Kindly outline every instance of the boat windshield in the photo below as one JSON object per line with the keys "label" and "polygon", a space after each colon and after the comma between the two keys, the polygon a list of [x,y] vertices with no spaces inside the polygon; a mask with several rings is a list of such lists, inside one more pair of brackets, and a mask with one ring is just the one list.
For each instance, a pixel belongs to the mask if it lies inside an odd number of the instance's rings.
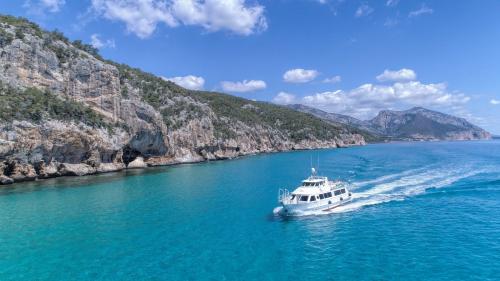
{"label": "boat windshield", "polygon": [[306,181],[302,183],[302,186],[320,186],[324,184],[324,182],[323,181],[317,182],[308,182]]}

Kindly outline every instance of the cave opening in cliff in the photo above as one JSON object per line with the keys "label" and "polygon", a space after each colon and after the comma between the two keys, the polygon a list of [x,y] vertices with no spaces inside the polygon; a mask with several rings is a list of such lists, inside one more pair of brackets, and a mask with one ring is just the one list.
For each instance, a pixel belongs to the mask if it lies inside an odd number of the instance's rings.
{"label": "cave opening in cliff", "polygon": [[129,146],[125,146],[123,149],[123,153],[122,158],[123,162],[127,165],[131,162],[135,160],[137,157],[141,156],[141,153],[138,151]]}

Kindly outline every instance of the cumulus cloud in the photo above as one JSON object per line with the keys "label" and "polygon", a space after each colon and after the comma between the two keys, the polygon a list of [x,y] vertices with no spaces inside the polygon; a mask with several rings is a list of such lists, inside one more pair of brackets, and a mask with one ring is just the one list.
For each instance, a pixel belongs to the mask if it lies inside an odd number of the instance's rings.
{"label": "cumulus cloud", "polygon": [[373,13],[374,9],[366,4],[363,4],[359,6],[355,13],[355,17],[358,17],[356,18],[367,16]]}
{"label": "cumulus cloud", "polygon": [[416,72],[410,69],[402,68],[404,69],[396,70],[387,70],[389,69],[384,70],[384,72],[376,77],[377,80],[382,82],[387,81],[408,81],[415,80],[417,77]]}
{"label": "cumulus cloud", "polygon": [[[447,85],[443,83],[431,84],[425,84],[418,81],[410,81],[408,82],[397,82],[392,85],[384,85],[364,84],[354,89],[346,91],[342,90],[330,91],[308,95],[296,101],[296,102],[319,108],[331,112],[351,115],[363,119],[369,119],[376,115],[380,110],[387,109],[405,109],[415,106],[423,106],[438,109],[452,109],[456,110],[461,109],[471,99],[463,93],[450,92],[447,88]],[[277,95],[273,101],[279,103],[286,103],[286,96],[281,96]]]}
{"label": "cumulus cloud", "polygon": [[306,83],[311,81],[315,79],[319,74],[320,73],[316,70],[308,70],[302,69],[298,68],[300,69],[292,69],[285,72],[283,76],[284,81],[290,83]]}
{"label": "cumulus cloud", "polygon": [[209,31],[227,30],[236,34],[244,35],[248,35],[267,29],[267,23],[264,13],[264,7],[258,4],[248,5],[245,0],[227,0],[223,1],[213,0],[173,0],[169,1],[159,0],[92,0],[92,8],[97,14],[109,19],[124,22],[128,31],[135,34],[141,38],[148,38],[156,29],[158,24],[163,23],[170,27],[175,27],[182,24],[200,26]]}
{"label": "cumulus cloud", "polygon": [[210,31],[216,31],[226,29],[238,34],[245,35],[249,35],[255,32],[267,29],[267,22],[264,16],[264,7],[259,5],[247,6],[244,0],[228,0],[224,1],[212,0],[198,1],[200,0],[174,0],[172,7],[173,14],[186,25],[199,25]]}
{"label": "cumulus cloud", "polygon": [[225,91],[230,92],[247,92],[265,89],[267,85],[264,81],[260,80],[243,80],[245,81],[237,82],[225,81],[221,82],[222,89]]}
{"label": "cumulus cloud", "polygon": [[96,13],[108,19],[124,22],[126,26],[127,31],[136,34],[138,37],[143,38],[149,37],[155,30],[158,23],[164,23],[171,27],[175,27],[179,24],[173,16],[172,16],[166,3],[161,1],[145,0],[139,0],[135,1],[127,0],[123,1],[117,0],[92,0],[92,7]]}
{"label": "cumulus cloud", "polygon": [[493,105],[499,105],[500,104],[500,100],[492,99],[491,98],[490,103]]}
{"label": "cumulus cloud", "polygon": [[112,39],[104,40],[104,41],[101,39],[99,34],[92,34],[91,37],[91,45],[95,48],[99,49],[106,48],[115,48],[115,41]]}
{"label": "cumulus cloud", "polygon": [[292,104],[296,102],[296,96],[292,94],[284,92],[280,92],[273,98],[273,102],[279,104],[284,104],[284,105],[288,104]]}
{"label": "cumulus cloud", "polygon": [[431,14],[435,11],[434,10],[428,7],[424,4],[417,10],[411,11],[408,16],[409,18],[416,17],[427,14]]}
{"label": "cumulus cloud", "polygon": [[204,86],[205,81],[203,77],[196,76],[192,75],[188,75],[186,76],[173,77],[169,78],[161,77],[165,80],[173,82],[178,85],[185,88],[193,90],[202,90]]}
{"label": "cumulus cloud", "polygon": [[332,83],[332,84],[336,83],[341,82],[341,76],[337,75],[338,76],[332,76],[334,77],[327,78],[323,80],[323,83]]}
{"label": "cumulus cloud", "polygon": [[24,2],[24,7],[30,9],[28,10],[32,13],[43,13],[44,11],[48,11],[53,13],[58,12],[60,11],[61,7],[65,5],[65,0],[42,0],[36,1],[28,0]]}

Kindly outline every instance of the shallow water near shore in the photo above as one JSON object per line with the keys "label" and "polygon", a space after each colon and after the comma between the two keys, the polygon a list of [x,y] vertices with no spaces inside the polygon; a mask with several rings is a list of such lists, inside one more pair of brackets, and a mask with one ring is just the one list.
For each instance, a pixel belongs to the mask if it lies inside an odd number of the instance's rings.
{"label": "shallow water near shore", "polygon": [[[306,151],[260,155],[233,160],[155,168],[77,178],[61,178],[22,184],[0,189],[0,280],[497,280],[500,275],[500,141],[405,143],[379,144],[341,149]],[[286,219],[273,215],[279,187],[292,189],[309,174],[311,156],[315,164],[319,157],[319,173],[332,178],[341,178],[352,183],[354,200],[333,213]]]}

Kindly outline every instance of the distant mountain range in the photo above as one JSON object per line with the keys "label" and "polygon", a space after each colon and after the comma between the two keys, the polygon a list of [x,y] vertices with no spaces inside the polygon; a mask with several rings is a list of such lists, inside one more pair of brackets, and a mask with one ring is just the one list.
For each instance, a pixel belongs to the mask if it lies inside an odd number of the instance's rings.
{"label": "distant mountain range", "polygon": [[311,114],[326,121],[344,124],[373,135],[382,140],[468,140],[491,139],[491,134],[483,129],[470,123],[465,119],[419,107],[415,107],[404,111],[397,111],[385,110],[380,112],[377,116],[370,120],[362,120],[349,116],[340,114],[330,113],[314,108],[299,104],[288,105],[288,107],[299,111]]}

